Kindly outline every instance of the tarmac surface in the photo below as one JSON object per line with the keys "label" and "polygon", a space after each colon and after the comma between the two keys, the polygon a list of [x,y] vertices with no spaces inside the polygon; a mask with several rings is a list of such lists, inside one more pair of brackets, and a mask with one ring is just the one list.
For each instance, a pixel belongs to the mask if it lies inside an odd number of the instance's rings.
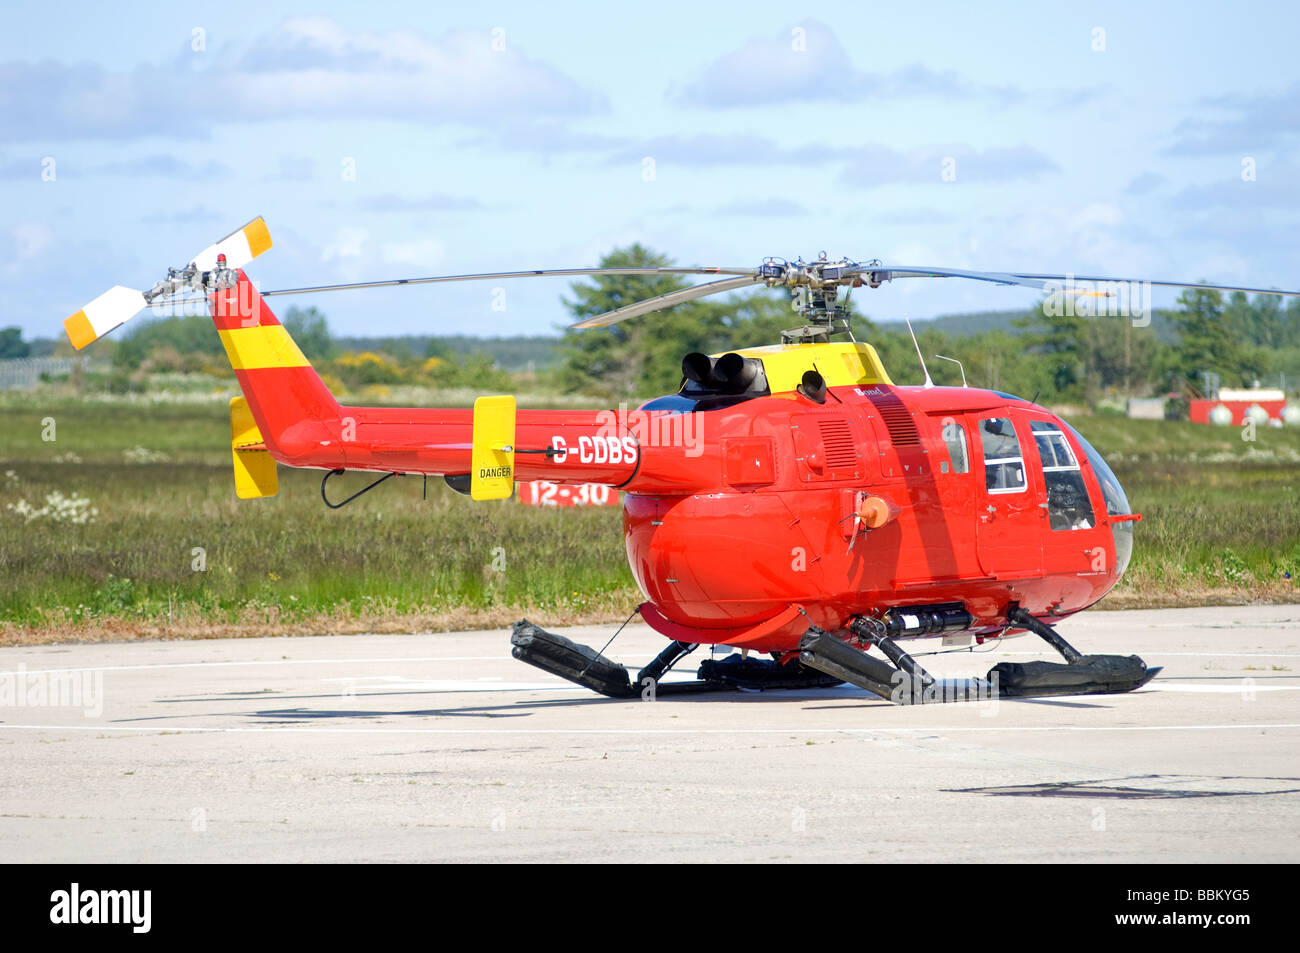
{"label": "tarmac surface", "polygon": [[[436,861],[836,861],[958,863],[989,861],[1294,862],[1300,858],[1300,605],[1085,613],[1060,625],[1062,634],[1085,653],[1137,654],[1165,671],[1147,687],[1132,694],[896,707],[852,687],[615,701],[598,697],[511,658],[505,631],[0,648],[0,859],[7,862]],[[1059,660],[1041,640],[1025,635],[984,654],[963,652],[919,658],[936,675],[978,675],[999,661]],[[664,646],[645,626],[628,626],[607,653],[635,671]],[[614,626],[555,630],[599,649]],[[934,640],[904,643],[914,654],[941,648]],[[680,664],[690,676],[706,648]]]}

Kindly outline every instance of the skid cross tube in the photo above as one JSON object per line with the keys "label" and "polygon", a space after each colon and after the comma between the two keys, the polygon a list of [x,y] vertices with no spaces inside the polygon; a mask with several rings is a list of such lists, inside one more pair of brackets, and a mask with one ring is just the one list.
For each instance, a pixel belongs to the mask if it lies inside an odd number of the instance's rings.
{"label": "skid cross tube", "polygon": [[1009,622],[1022,626],[1045,640],[1063,656],[1067,663],[1077,663],[1084,655],[1071,645],[1050,626],[1037,619],[1023,608],[1017,605],[1008,610],[1007,618]]}
{"label": "skid cross tube", "polygon": [[898,669],[906,673],[919,685],[928,686],[934,683],[934,677],[929,673],[886,634],[883,624],[879,620],[859,616],[851,620],[849,628],[852,633],[866,643],[878,646],[881,650]]}
{"label": "skid cross tube", "polygon": [[640,671],[637,677],[637,684],[644,687],[646,678],[653,680],[656,684],[678,661],[698,648],[698,643],[692,643],[681,641],[673,641],[650,663]]}

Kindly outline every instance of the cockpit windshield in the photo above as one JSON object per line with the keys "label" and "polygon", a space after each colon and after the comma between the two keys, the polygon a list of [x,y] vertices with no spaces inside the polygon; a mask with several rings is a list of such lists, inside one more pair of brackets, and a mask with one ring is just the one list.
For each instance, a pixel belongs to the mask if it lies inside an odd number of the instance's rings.
{"label": "cockpit windshield", "polygon": [[[1110,467],[1090,443],[1074,428],[1062,420],[1062,427],[1072,435],[1083,450],[1100,484],[1108,515],[1128,515],[1133,511],[1119,481]],[[1120,573],[1125,571],[1130,561],[1133,547],[1133,521],[1113,523],[1112,527]]]}

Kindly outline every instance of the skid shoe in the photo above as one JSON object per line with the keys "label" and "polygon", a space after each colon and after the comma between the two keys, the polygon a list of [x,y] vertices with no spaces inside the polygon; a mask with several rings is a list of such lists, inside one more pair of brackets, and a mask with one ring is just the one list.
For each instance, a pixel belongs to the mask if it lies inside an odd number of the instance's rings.
{"label": "skid shoe", "polygon": [[661,678],[682,658],[697,648],[697,644],[678,641],[671,642],[658,656],[632,679],[625,667],[611,661],[593,649],[542,629],[526,620],[514,624],[511,638],[513,657],[611,698],[636,698],[652,687],[656,695],[745,690],[822,688],[838,686],[843,680],[803,666],[797,660],[783,665],[775,660],[743,659],[738,652],[722,660],[704,660],[694,681],[661,682]]}
{"label": "skid shoe", "polygon": [[677,660],[697,648],[694,644],[674,641],[640,672],[634,685],[625,667],[609,660],[593,649],[542,629],[526,620],[514,624],[511,638],[513,657],[609,697],[630,698],[640,695],[643,689],[653,683],[657,692],[699,691],[708,687],[702,683],[681,683],[659,684],[659,680]]}
{"label": "skid shoe", "polygon": [[1015,605],[1007,614],[1008,623],[1025,628],[1047,641],[1065,658],[1066,663],[1038,662],[1019,663],[1009,662],[998,663],[989,673],[989,680],[996,680],[1000,695],[1008,697],[1029,697],[1049,695],[1122,693],[1132,691],[1145,685],[1159,673],[1161,667],[1149,668],[1139,656],[1097,655],[1082,655],[1050,626],[1037,619],[1021,607]]}
{"label": "skid shoe", "polygon": [[611,662],[589,647],[548,632],[524,619],[514,624],[511,640],[513,657],[609,697],[627,698],[636,695],[625,667]]}

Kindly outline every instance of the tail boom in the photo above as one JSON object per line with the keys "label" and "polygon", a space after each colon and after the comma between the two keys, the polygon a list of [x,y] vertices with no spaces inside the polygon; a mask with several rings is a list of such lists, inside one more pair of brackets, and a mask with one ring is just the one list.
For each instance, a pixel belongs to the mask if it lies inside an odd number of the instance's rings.
{"label": "tail boom", "polygon": [[[211,294],[212,316],[253,419],[269,454],[276,462],[295,467],[457,476],[472,473],[474,410],[341,406],[241,269],[234,285]],[[544,480],[557,483],[593,483],[643,492],[687,493],[717,484],[722,465],[715,450],[689,445],[664,446],[655,436],[660,428],[649,428],[643,440],[644,418],[661,416],[660,412],[634,417],[621,411],[526,410],[517,411],[512,454],[515,481]]]}

